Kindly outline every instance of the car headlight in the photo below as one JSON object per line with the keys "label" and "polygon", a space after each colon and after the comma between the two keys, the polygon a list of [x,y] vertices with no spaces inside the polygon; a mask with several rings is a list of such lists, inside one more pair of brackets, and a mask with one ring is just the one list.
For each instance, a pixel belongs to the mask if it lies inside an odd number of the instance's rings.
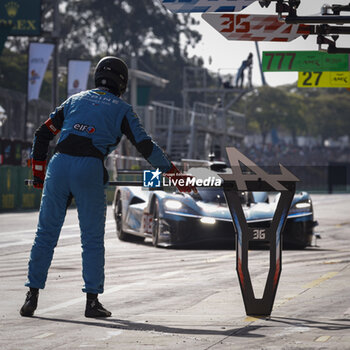
{"label": "car headlight", "polygon": [[311,200],[309,200],[307,201],[299,202],[294,205],[290,210],[290,214],[293,214],[305,212],[310,212],[312,209],[312,204]]}
{"label": "car headlight", "polygon": [[180,201],[174,200],[166,200],[164,204],[167,209],[176,210],[178,210],[182,208],[182,203]]}
{"label": "car headlight", "polygon": [[216,223],[216,219],[211,217],[203,217],[200,219],[201,223],[206,224],[214,224]]}
{"label": "car headlight", "polygon": [[296,203],[295,206],[297,209],[309,209],[311,207],[311,203],[309,202],[299,202],[301,203]]}

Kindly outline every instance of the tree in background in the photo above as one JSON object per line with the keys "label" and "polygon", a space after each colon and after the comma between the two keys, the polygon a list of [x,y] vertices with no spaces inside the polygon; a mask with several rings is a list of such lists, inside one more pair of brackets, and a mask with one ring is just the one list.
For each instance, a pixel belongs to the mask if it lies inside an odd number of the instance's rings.
{"label": "tree in background", "polygon": [[307,106],[307,114],[306,116],[309,127],[310,134],[314,136],[321,136],[323,142],[328,138],[337,138],[346,135],[350,136],[350,122],[349,118],[350,112],[349,92],[345,94],[342,93],[338,94],[321,94],[310,100]]}
{"label": "tree in background", "polygon": [[286,130],[289,131],[292,137],[293,143],[295,146],[297,143],[297,136],[306,135],[308,131],[308,126],[306,118],[307,108],[306,101],[304,97],[292,92],[286,92],[284,98],[283,109],[284,109],[281,120],[281,123]]}
{"label": "tree in background", "polygon": [[346,135],[350,136],[350,97],[349,92],[345,89],[296,89],[294,85],[275,88],[266,86],[258,88],[244,98],[240,104],[241,111],[246,114],[247,124],[250,129],[261,134],[263,138],[263,142],[265,145],[267,135],[273,129],[285,130],[291,134],[294,144],[296,144],[297,136],[312,136],[316,137],[321,136],[322,143],[329,138],[337,138]]}
{"label": "tree in background", "polygon": [[[160,76],[170,81],[167,91],[176,95],[175,101],[181,99],[181,79],[183,66],[195,63],[188,58],[186,47],[194,45],[202,38],[198,32],[190,29],[190,24],[195,24],[194,19],[188,15],[176,15],[171,13],[157,0],[144,0],[140,1],[128,0],[83,0],[73,1],[61,0],[60,5],[60,27],[61,31],[60,50],[60,65],[65,65],[70,58],[83,59],[89,59],[96,63],[103,55],[115,55],[124,58],[128,63],[131,56],[136,55],[139,59],[141,69]],[[44,36],[36,39],[47,42],[46,33],[52,30],[52,15],[53,9],[51,0],[42,0],[42,25]],[[29,39],[21,38],[10,38],[7,45],[11,50],[17,53],[26,53]],[[26,74],[25,66],[23,67],[24,77]],[[4,83],[0,76],[0,85]],[[25,86],[20,90],[25,91]]]}
{"label": "tree in background", "polygon": [[261,133],[263,141],[265,145],[267,135],[271,130],[280,126],[284,118],[285,109],[284,106],[286,94],[282,90],[273,88],[268,86],[264,86],[256,89],[251,93],[248,96],[245,100],[245,112],[248,124],[252,126],[256,125]]}
{"label": "tree in background", "polygon": [[133,54],[139,57],[147,52],[159,55],[170,53],[177,56],[185,53],[181,51],[180,37],[184,38],[187,44],[195,44],[200,38],[199,33],[188,28],[192,20],[188,15],[179,16],[168,12],[158,0],[145,0],[141,1],[123,0],[109,0],[102,3],[98,0],[85,0],[83,1],[67,1],[62,29],[62,35],[64,39],[65,51],[68,55],[81,55],[87,52],[92,56],[99,54],[114,54],[125,55],[129,57]]}
{"label": "tree in background", "polygon": [[187,45],[194,45],[202,38],[198,32],[190,29],[190,24],[196,23],[188,14],[182,15],[176,15],[169,12],[158,0],[128,1],[120,0],[110,1],[102,6],[100,0],[85,0],[83,1],[67,2],[64,30],[63,34],[65,51],[63,51],[66,56],[61,58],[66,60],[70,57],[80,57],[88,53],[97,60],[104,55],[117,55],[123,57],[130,65],[130,56],[135,55],[138,59],[138,65],[140,69],[167,79],[169,83],[165,90],[161,91],[157,90],[157,96],[151,97],[164,100],[174,100],[177,105],[181,104],[182,72],[184,66],[194,64],[188,57],[186,49]]}
{"label": "tree in background", "polygon": [[[94,65],[104,55],[118,55],[130,62],[131,55],[137,55],[140,69],[167,79],[169,83],[165,89],[157,89],[152,92],[151,99],[174,101],[176,105],[181,105],[182,75],[184,66],[203,66],[203,59],[196,57],[189,59],[187,49],[189,45],[195,45],[201,38],[200,34],[189,27],[196,22],[188,15],[175,15],[166,10],[158,0],[107,0],[103,1],[93,0],[60,0],[61,19],[60,64],[65,66],[70,58],[92,60]],[[297,89],[294,85],[281,88],[260,87],[240,101],[241,111],[247,115],[248,126],[261,133],[265,143],[267,134],[273,129],[280,129],[288,131],[295,142],[298,135],[321,136],[323,140],[329,137],[337,137],[350,134],[350,95],[346,89]],[[0,86],[26,93],[27,56],[28,38],[12,38],[7,41],[7,47],[0,58]],[[49,41],[49,33],[52,29],[52,0],[42,0],[42,20],[43,36],[31,40]],[[49,69],[44,79],[41,98],[51,101],[51,73]],[[64,100],[66,87],[64,77],[60,79],[60,98]],[[202,99],[202,95],[191,94],[192,101]]]}

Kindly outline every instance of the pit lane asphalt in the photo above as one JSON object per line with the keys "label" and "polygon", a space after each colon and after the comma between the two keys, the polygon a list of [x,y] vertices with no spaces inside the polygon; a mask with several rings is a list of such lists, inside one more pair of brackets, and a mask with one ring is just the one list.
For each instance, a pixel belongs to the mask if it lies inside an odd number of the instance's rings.
{"label": "pit lane asphalt", "polygon": [[[0,213],[0,346],[1,350],[50,349],[173,349],[286,349],[350,349],[350,195],[313,195],[315,218],[321,224],[316,229],[322,236],[316,246],[303,250],[283,250],[283,269],[271,318],[259,319],[246,316],[235,269],[235,252],[229,247],[221,247],[214,249],[154,249],[149,242],[138,244],[120,242],[116,237],[112,209],[108,208],[106,231],[106,275],[105,292],[99,299],[114,314],[111,318],[98,320],[84,318],[85,295],[81,291],[82,282],[79,231],[76,210],[68,210],[67,217],[56,251],[45,290],[40,292],[39,305],[34,318],[24,318],[19,315],[19,310],[24,300],[26,290],[24,286],[28,257],[34,235],[38,212],[12,213]],[[261,294],[268,267],[268,256],[266,251],[254,250],[249,252],[249,267],[257,297]]]}

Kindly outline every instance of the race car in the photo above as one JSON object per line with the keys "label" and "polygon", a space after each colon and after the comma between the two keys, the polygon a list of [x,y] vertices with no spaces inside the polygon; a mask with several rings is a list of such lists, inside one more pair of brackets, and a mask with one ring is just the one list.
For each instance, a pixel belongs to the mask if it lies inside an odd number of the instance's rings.
{"label": "race car", "polygon": [[[178,247],[206,242],[208,243],[229,242],[234,243],[236,234],[222,188],[210,188],[198,187],[198,193],[186,194],[178,192],[175,188],[163,190],[151,189],[132,186],[128,187],[117,187],[113,203],[113,210],[116,223],[117,235],[120,240],[125,241],[141,242],[146,238],[151,238],[154,246],[159,247]],[[311,245],[315,227],[317,223],[314,219],[312,201],[309,194],[305,192],[298,192],[294,197],[283,234],[284,247],[304,248]],[[265,192],[241,192],[240,196],[242,205],[248,225],[254,227],[268,227],[271,222],[280,194],[269,195]],[[206,172],[202,166],[200,173],[218,178],[219,174],[231,170],[222,162],[208,162]],[[198,174],[198,168],[191,168],[187,173]]]}

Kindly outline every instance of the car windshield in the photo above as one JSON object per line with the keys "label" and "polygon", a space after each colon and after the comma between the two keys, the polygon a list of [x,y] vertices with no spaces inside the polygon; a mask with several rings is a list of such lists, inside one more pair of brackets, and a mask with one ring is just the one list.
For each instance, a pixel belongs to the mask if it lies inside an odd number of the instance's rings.
{"label": "car windshield", "polygon": [[211,189],[205,188],[207,189],[197,188],[198,192],[197,197],[197,199],[207,203],[216,203],[221,204],[226,203],[224,193],[222,189],[217,189],[215,188]]}

